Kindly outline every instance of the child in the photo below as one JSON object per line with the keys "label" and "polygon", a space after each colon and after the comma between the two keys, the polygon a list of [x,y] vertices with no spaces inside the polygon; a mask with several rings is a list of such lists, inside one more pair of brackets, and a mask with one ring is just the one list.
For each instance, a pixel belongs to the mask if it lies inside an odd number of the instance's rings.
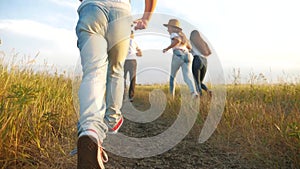
{"label": "child", "polygon": [[[142,52],[134,39],[134,35],[133,31],[131,31],[130,40],[130,44],[128,54],[125,61],[124,66],[124,84],[125,88],[123,89],[126,89],[127,84],[126,86],[127,73],[129,73],[130,82],[128,94],[130,103],[131,102],[133,102],[134,95],[135,89],[136,80],[136,76],[137,62],[136,58],[142,56]],[[124,98],[126,92],[124,90]]]}

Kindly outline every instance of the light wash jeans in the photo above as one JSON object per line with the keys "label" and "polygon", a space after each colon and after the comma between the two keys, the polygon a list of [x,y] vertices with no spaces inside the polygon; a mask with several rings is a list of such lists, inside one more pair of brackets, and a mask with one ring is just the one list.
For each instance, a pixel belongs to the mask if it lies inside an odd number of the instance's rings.
{"label": "light wash jeans", "polygon": [[183,59],[183,57],[178,56],[174,53],[172,58],[171,69],[170,79],[169,84],[170,93],[174,98],[175,94],[175,83],[174,81],[176,77],[178,71],[180,67],[181,67],[184,80],[188,87],[191,93],[195,93],[196,92],[194,83],[193,83],[192,64],[191,59],[192,61],[192,56],[189,52],[187,56],[188,59]]}
{"label": "light wash jeans", "polygon": [[113,126],[122,116],[120,110],[122,106],[123,93],[124,91],[123,66],[129,47],[130,26],[132,22],[129,3],[117,2],[106,0],[96,0],[98,1],[85,0],[78,9],[79,19],[76,28],[76,32],[78,39],[77,45],[80,51],[82,69],[83,73],[82,81],[79,90],[80,116],[78,124],[78,135],[82,132],[91,131],[96,132],[101,143],[106,136],[107,126]]}

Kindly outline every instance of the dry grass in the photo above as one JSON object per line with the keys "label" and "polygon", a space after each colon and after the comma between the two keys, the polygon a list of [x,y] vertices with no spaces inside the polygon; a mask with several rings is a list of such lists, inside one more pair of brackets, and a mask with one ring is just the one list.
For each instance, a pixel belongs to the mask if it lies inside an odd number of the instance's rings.
{"label": "dry grass", "polygon": [[0,164],[1,168],[62,168],[69,163],[73,163],[66,157],[70,149],[74,147],[74,143],[76,134],[76,116],[72,102],[72,86],[70,78],[67,78],[62,75],[51,75],[46,72],[36,73],[29,69],[25,69],[13,68],[9,69],[4,65],[0,63],[0,80],[1,82],[0,91]]}
{"label": "dry grass", "polygon": [[227,87],[227,101],[222,120],[218,127],[218,130],[212,140],[215,144],[228,151],[240,152],[248,160],[258,165],[263,164],[262,166],[268,166],[268,168],[300,168],[300,105],[300,85],[282,84],[280,85],[237,85]]}
{"label": "dry grass", "polygon": [[[0,68],[0,149],[0,165],[2,169],[17,168],[75,168],[77,159],[67,154],[76,146],[76,132],[77,116],[73,106],[72,89],[72,80],[66,75],[49,74],[45,72],[35,73],[30,69],[10,68],[1,63]],[[212,147],[227,153],[237,153],[250,164],[258,168],[300,168],[300,84],[257,85],[227,85],[226,104],[222,119],[216,131],[208,141]],[[151,86],[137,86],[135,105],[144,111],[150,106],[148,102],[148,93],[158,88],[167,93],[167,85],[153,85]],[[205,97],[201,101],[200,115],[197,121],[198,125],[202,125],[209,109],[210,100]],[[180,99],[172,100],[168,99],[167,109],[171,112],[177,112]]]}

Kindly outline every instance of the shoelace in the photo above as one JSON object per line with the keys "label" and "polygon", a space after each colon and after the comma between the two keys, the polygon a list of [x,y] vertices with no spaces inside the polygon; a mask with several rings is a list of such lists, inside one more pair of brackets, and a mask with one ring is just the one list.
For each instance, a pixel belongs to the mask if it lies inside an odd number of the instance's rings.
{"label": "shoelace", "polygon": [[[105,163],[109,162],[108,161],[108,156],[106,152],[105,152],[103,147],[101,146],[100,145],[98,149],[98,153],[97,158],[99,162],[101,160]],[[100,152],[99,150],[100,148]]]}

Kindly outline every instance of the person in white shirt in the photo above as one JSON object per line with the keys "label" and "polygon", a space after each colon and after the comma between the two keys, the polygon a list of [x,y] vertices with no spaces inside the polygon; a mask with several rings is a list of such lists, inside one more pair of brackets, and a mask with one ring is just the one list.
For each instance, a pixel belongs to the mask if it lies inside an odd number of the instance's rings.
{"label": "person in white shirt", "polygon": [[[130,40],[130,42],[128,54],[125,60],[124,67],[124,81],[125,91],[127,86],[126,84],[127,76],[128,72],[129,73],[129,77],[130,83],[128,93],[129,101],[132,102],[134,97],[136,81],[137,59],[135,58],[140,57],[142,56],[142,52],[140,48],[138,46],[134,38],[134,33],[135,32],[131,31]],[[124,90],[124,97],[126,97],[125,94],[126,93]]]}
{"label": "person in white shirt", "polygon": [[[124,88],[123,73],[123,67],[129,46],[129,40],[132,21],[130,0],[79,0],[82,2],[77,11],[79,16],[76,27],[77,43],[80,53],[83,75],[78,94],[79,95],[80,113],[78,125],[78,133],[77,150],[78,154],[77,165],[77,169],[101,169],[105,168],[103,162],[107,162],[107,157],[101,146],[105,138],[107,133],[117,133],[123,122],[123,117],[120,110],[122,106]],[[141,18],[135,21],[135,30],[144,29],[146,28],[154,10],[156,5],[156,0],[145,0],[144,14]]]}
{"label": "person in white shirt", "polygon": [[183,76],[185,82],[188,86],[191,94],[193,98],[197,98],[198,96],[193,81],[193,77],[191,69],[192,64],[191,63],[191,57],[192,57],[189,51],[191,48],[191,46],[188,40],[180,27],[180,22],[176,19],[170,19],[168,23],[169,24],[162,24],[168,28],[167,31],[169,32],[171,40],[171,43],[167,48],[163,49],[163,53],[167,52],[169,49],[173,49],[173,54],[171,66],[171,71],[169,85],[170,94],[171,94],[174,99],[175,93],[175,83],[174,81],[176,77],[176,75],[180,67],[181,67]]}

